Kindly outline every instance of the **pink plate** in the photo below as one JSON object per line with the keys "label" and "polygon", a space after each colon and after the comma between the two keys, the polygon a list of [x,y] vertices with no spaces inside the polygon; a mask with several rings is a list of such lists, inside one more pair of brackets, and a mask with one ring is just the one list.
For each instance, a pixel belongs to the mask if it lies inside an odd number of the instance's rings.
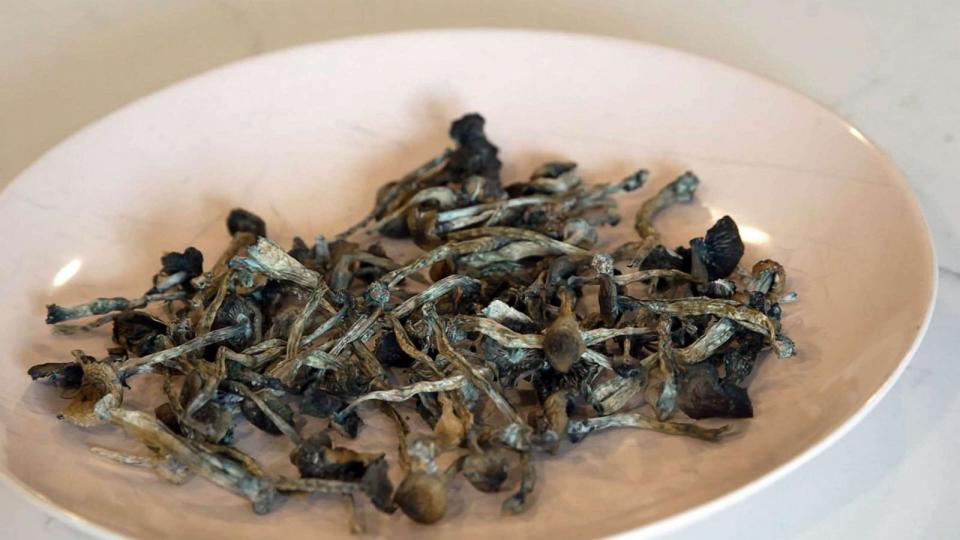
{"label": "pink plate", "polygon": [[[65,403],[49,385],[31,384],[24,371],[29,364],[66,358],[77,346],[99,354],[110,339],[105,331],[83,339],[51,336],[43,321],[45,303],[72,304],[95,296],[138,295],[145,289],[162,253],[195,244],[212,258],[228,239],[222,220],[231,206],[245,206],[265,217],[275,239],[286,245],[294,235],[334,234],[370,208],[376,187],[414,167],[446,145],[447,122],[466,111],[484,113],[491,138],[501,147],[506,179],[520,179],[545,158],[576,159],[588,180],[613,181],[643,165],[652,171],[652,186],[621,198],[625,224],[607,238],[630,234],[630,218],[642,199],[684,170],[692,169],[704,180],[694,204],[669,210],[657,223],[672,246],[700,234],[721,214],[735,216],[748,243],[746,263],[769,256],[782,262],[801,300],[787,308],[784,325],[801,352],[790,360],[766,359],[750,389],[757,417],[737,424],[738,434],[717,445],[641,431],[599,433],[553,457],[540,458],[536,501],[528,514],[500,517],[501,496],[482,495],[460,481],[454,486],[452,515],[434,527],[417,526],[402,516],[363,510],[371,533],[379,535],[449,537],[584,537],[638,528],[649,533],[675,527],[745,497],[791,471],[848,431],[885,394],[912,355],[929,319],[935,286],[934,257],[925,221],[907,185],[890,161],[849,124],[810,100],[750,74],[694,56],[633,42],[573,35],[501,31],[453,31],[375,36],[306,46],[241,62],[174,86],[135,103],[86,128],[44,156],[0,194],[0,229],[8,231],[0,264],[0,425],[0,471],[46,507],[88,531],[142,537],[233,538],[309,538],[347,535],[344,506],[334,497],[293,498],[269,516],[255,516],[246,502],[196,478],[181,488],[165,484],[147,471],[119,466],[90,454],[88,447],[136,448],[111,427],[79,430],[54,418]],[[240,443],[272,469],[283,470],[289,448],[281,441],[259,439],[244,431]],[[371,449],[393,435],[372,415],[361,445]],[[126,407],[151,405],[131,393]]]}

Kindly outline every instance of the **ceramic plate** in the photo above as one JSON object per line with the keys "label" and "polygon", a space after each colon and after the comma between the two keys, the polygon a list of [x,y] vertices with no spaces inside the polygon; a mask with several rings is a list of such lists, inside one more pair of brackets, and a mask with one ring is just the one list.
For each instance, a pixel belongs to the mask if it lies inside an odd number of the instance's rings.
{"label": "ceramic plate", "polygon": [[[255,516],[247,503],[197,478],[181,488],[164,484],[147,471],[125,468],[93,456],[88,447],[136,448],[109,426],[81,431],[54,418],[65,403],[49,385],[31,384],[24,371],[33,363],[66,359],[75,347],[100,354],[109,340],[106,330],[86,338],[53,337],[42,321],[46,303],[72,304],[97,296],[142,294],[163,252],[195,245],[213,257],[228,241],[223,220],[230,207],[245,206],[267,219],[272,237],[287,246],[293,235],[334,234],[369,209],[376,187],[406,172],[447,145],[448,121],[469,110],[485,114],[489,136],[501,147],[506,179],[522,179],[544,159],[576,159],[588,180],[613,181],[642,166],[651,170],[651,186],[621,198],[625,224],[606,239],[630,235],[630,218],[642,199],[686,169],[703,179],[695,203],[667,211],[657,222],[671,246],[699,235],[722,214],[734,215],[748,244],[745,262],[767,257],[781,261],[800,300],[787,308],[784,326],[801,353],[788,360],[765,359],[750,389],[756,417],[736,424],[738,433],[718,445],[635,430],[600,433],[552,458],[538,460],[539,480],[533,509],[520,517],[500,517],[501,497],[480,494],[462,482],[454,486],[452,515],[434,527],[417,526],[401,516],[364,511],[371,534],[443,537],[585,537],[634,529],[651,532],[672,528],[748,496],[794,468],[839,437],[869,410],[893,383],[917,345],[929,317],[935,285],[933,254],[925,222],[907,184],[889,160],[849,124],[806,98],[757,77],[699,57],[632,42],[573,35],[500,31],[457,31],[374,36],[302,47],[241,62],[171,87],[124,108],[71,137],[29,168],[0,195],[0,230],[7,230],[0,268],[0,469],[47,508],[89,531],[144,537],[302,538],[347,535],[342,502],[321,497],[291,499],[269,516]],[[284,467],[287,446],[267,452],[251,437],[252,451],[269,467]],[[372,421],[366,438],[388,437],[389,429]],[[128,393],[130,407],[150,405]]]}

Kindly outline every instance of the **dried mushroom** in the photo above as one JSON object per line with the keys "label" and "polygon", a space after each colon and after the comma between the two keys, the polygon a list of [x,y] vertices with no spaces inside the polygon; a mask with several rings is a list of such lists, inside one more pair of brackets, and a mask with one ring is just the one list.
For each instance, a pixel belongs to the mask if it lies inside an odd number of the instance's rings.
{"label": "dried mushroom", "polygon": [[[648,198],[634,217],[635,240],[606,247],[599,231],[621,221],[615,197],[640,189],[651,175],[643,168],[611,183],[588,183],[573,161],[551,161],[535,169],[528,180],[502,185],[499,149],[488,138],[482,116],[470,113],[451,124],[452,146],[376,192],[373,209],[353,226],[328,239],[322,235],[295,237],[288,250],[269,238],[265,221],[250,211],[234,208],[225,219],[230,237],[212,259],[193,247],[165,254],[144,295],[135,298],[105,297],[75,306],[48,305],[46,321],[67,336],[111,325],[114,345],[101,361],[77,351],[73,362],[42,362],[27,371],[33,380],[46,380],[71,400],[59,417],[81,427],[110,423],[144,445],[144,456],[93,447],[95,454],[118,463],[148,468],[173,485],[197,475],[250,502],[257,514],[272,511],[283,497],[312,493],[335,495],[347,503],[351,531],[363,530],[358,507],[365,500],[384,513],[400,512],[418,523],[435,523],[447,515],[452,485],[464,479],[481,493],[505,492],[501,510],[507,515],[525,511],[537,498],[536,458],[604,429],[632,428],[708,441],[722,439],[729,426],[705,427],[694,421],[703,418],[750,418],[754,413],[746,385],[768,349],[785,358],[797,352],[787,335],[782,305],[795,300],[782,265],[768,258],[743,271],[744,245],[735,221],[726,215],[687,246],[667,249],[654,222],[656,215],[693,199],[701,179],[687,171]],[[268,471],[243,450],[250,432],[271,434],[270,442],[288,449],[296,478]],[[391,463],[387,448],[361,450],[356,438],[371,415],[383,415],[396,432],[397,463]],[[124,387],[131,379],[148,377],[162,384],[164,398],[145,414],[124,404]],[[414,253],[394,253],[398,243],[381,243],[382,238],[401,238]],[[402,480],[394,489],[390,466]]]}

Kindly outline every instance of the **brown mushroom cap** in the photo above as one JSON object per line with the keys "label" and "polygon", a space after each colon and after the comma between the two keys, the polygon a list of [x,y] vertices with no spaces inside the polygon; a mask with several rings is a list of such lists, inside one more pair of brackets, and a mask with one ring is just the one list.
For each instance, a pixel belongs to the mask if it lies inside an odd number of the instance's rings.
{"label": "brown mushroom cap", "polygon": [[394,501],[408,517],[420,523],[431,524],[440,520],[445,514],[447,507],[447,487],[443,477],[433,474],[417,471],[412,471],[405,478],[398,488],[394,496]]}

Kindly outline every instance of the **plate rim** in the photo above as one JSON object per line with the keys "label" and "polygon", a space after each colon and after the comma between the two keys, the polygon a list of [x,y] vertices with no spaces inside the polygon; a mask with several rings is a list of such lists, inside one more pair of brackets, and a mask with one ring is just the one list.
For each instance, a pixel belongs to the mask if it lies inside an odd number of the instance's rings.
{"label": "plate rim", "polygon": [[[517,28],[480,27],[422,29],[369,33],[308,42],[237,59],[172,82],[134,99],[89,122],[71,133],[40,154],[0,191],[0,200],[8,196],[30,171],[50,155],[99,126],[135,108],[141,103],[192,83],[247,64],[266,62],[277,56],[299,54],[311,49],[343,45],[352,42],[389,40],[411,36],[484,35],[494,38],[498,35],[539,36],[584,42],[601,41],[621,46],[644,48],[663,55],[680,57],[714,66],[788,93],[796,98],[811,104],[846,128],[879,158],[920,218],[930,262],[931,278],[922,322],[915,330],[910,346],[892,373],[859,409],[817,442],[766,473],[719,496],[655,521],[610,533],[610,537],[651,538],[682,529],[747,499],[802,467],[846,435],[868,415],[899,380],[921,345],[931,323],[939,287],[938,257],[928,218],[917,198],[907,177],[888,153],[870,137],[855,127],[851,121],[819,101],[785,84],[768,77],[710,57],[646,41],[583,32]],[[10,488],[34,507],[78,531],[97,538],[120,539],[128,537],[93,520],[55,503],[11,474],[5,464],[0,469],[0,484]]]}

